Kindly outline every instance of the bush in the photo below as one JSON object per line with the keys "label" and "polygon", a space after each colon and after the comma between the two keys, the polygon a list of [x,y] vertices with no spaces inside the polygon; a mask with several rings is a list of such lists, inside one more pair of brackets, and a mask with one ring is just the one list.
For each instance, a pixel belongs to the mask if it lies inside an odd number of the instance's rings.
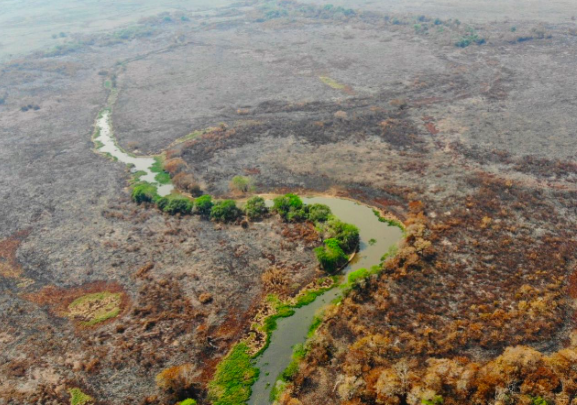
{"label": "bush", "polygon": [[332,273],[336,271],[348,261],[348,257],[339,245],[339,241],[333,238],[329,238],[324,241],[324,246],[319,247],[315,249],[315,252],[317,259],[324,270],[330,273]]}
{"label": "bush", "polygon": [[303,218],[306,218],[306,213],[303,208],[304,205],[300,197],[294,194],[288,194],[275,198],[272,210],[280,215],[284,220],[293,221]]}
{"label": "bush", "polygon": [[148,183],[139,183],[134,186],[132,192],[132,198],[137,204],[152,202],[159,198],[158,196],[156,187]]}
{"label": "bush", "polygon": [[185,161],[181,158],[173,158],[165,161],[163,165],[164,171],[168,172],[171,176],[173,176],[181,172],[186,166],[186,165]]}
{"label": "bush", "polygon": [[189,173],[180,172],[172,178],[174,185],[184,191],[188,192],[192,195],[196,197],[202,195],[202,191],[198,184],[195,180],[193,175]]}
{"label": "bush", "polygon": [[157,204],[159,208],[163,211],[172,215],[179,213],[185,215],[191,214],[193,207],[193,201],[188,198],[184,196],[176,195],[170,195],[159,199]]}
{"label": "bush", "polygon": [[332,238],[337,240],[341,249],[347,253],[350,253],[355,250],[358,245],[360,240],[359,231],[357,227],[351,224],[344,223],[336,218],[334,218],[329,221],[329,229],[328,231]]}
{"label": "bush", "polygon": [[247,193],[253,191],[254,187],[252,178],[243,176],[235,176],[232,180],[229,186],[231,190],[243,193]]}
{"label": "bush", "polygon": [[183,401],[178,404],[180,405],[197,405],[197,402],[193,399],[188,398]]}
{"label": "bush", "polygon": [[210,215],[214,204],[210,195],[204,195],[202,196],[197,198],[194,203],[195,207],[195,213],[196,213],[202,216],[207,217]]}
{"label": "bush", "polygon": [[251,220],[257,220],[261,218],[268,213],[268,208],[266,207],[265,200],[261,197],[256,196],[249,199],[246,204],[245,210],[247,217]]}
{"label": "bush", "polygon": [[210,212],[210,218],[216,221],[221,222],[231,222],[239,218],[241,214],[241,210],[236,206],[236,202],[233,200],[224,200],[216,203],[212,208]]}
{"label": "bush", "polygon": [[310,221],[315,222],[326,222],[331,214],[331,210],[327,205],[321,204],[314,204],[306,206],[307,210],[307,217]]}
{"label": "bush", "polygon": [[195,365],[188,363],[172,367],[162,370],[156,377],[156,382],[158,387],[166,392],[176,394],[174,395],[182,397],[191,396],[196,379],[200,373],[199,373]]}

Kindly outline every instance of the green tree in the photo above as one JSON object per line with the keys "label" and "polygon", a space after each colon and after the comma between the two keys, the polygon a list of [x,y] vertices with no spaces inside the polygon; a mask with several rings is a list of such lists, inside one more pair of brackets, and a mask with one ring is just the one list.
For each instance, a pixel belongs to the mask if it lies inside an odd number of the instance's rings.
{"label": "green tree", "polygon": [[310,221],[315,222],[326,222],[331,214],[331,210],[327,205],[321,204],[312,204],[307,206],[306,205],[307,211],[307,217]]}
{"label": "green tree", "polygon": [[253,183],[253,179],[249,177],[241,176],[236,176],[231,180],[230,187],[231,189],[239,192],[244,193],[252,192],[254,188]]}
{"label": "green tree", "polygon": [[139,204],[144,203],[151,202],[155,201],[158,197],[157,191],[156,187],[148,183],[139,183],[134,186],[132,192],[132,199]]}
{"label": "green tree", "polygon": [[205,195],[198,197],[195,201],[194,206],[195,204],[195,213],[196,213],[202,216],[207,217],[210,215],[214,204],[210,195]]}
{"label": "green tree", "polygon": [[221,222],[231,222],[239,218],[241,214],[241,210],[236,206],[236,202],[233,200],[224,200],[216,203],[212,208],[210,214],[210,218],[216,221]]}
{"label": "green tree", "polygon": [[184,196],[171,195],[169,196],[160,198],[157,204],[159,208],[163,211],[172,215],[179,213],[185,215],[191,214],[193,207],[193,201],[188,198]]}
{"label": "green tree", "polygon": [[279,196],[272,201],[274,201],[272,210],[280,215],[284,219],[290,221],[294,221],[306,218],[306,214],[303,209],[304,204],[303,203],[299,196],[290,193],[283,196]]}
{"label": "green tree", "polygon": [[249,199],[246,204],[245,209],[246,214],[249,220],[257,220],[261,218],[268,213],[268,209],[266,206],[265,201],[262,197],[256,196]]}
{"label": "green tree", "polygon": [[324,270],[330,273],[332,273],[336,271],[347,262],[348,259],[346,254],[341,248],[338,241],[333,238],[329,238],[324,241],[324,246],[319,247],[315,249],[315,252],[317,259]]}
{"label": "green tree", "polygon": [[329,229],[328,233],[329,233],[331,237],[337,240],[341,249],[347,253],[354,251],[358,245],[360,240],[359,231],[357,227],[351,224],[345,223],[336,218],[332,218],[328,223]]}

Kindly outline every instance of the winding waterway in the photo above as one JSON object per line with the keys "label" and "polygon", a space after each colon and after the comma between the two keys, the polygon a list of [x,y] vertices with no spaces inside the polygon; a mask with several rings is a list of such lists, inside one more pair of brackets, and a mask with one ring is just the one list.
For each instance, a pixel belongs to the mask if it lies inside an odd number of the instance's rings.
{"label": "winding waterway", "polygon": [[161,196],[165,196],[171,193],[174,188],[172,184],[161,184],[156,180],[157,172],[153,172],[152,168],[156,160],[152,157],[143,157],[131,155],[120,148],[115,139],[112,131],[110,113],[106,109],[97,119],[96,124],[98,131],[95,140],[98,152],[109,155],[121,162],[131,166],[132,173],[142,172],[146,173],[139,177],[140,180],[152,184],[157,187],[157,193]]}
{"label": "winding waterway", "polygon": [[[270,393],[279,375],[290,363],[294,346],[305,342],[310,327],[316,314],[322,311],[325,307],[342,294],[342,290],[337,287],[326,292],[309,305],[295,309],[295,314],[291,317],[279,319],[277,323],[277,329],[272,333],[270,346],[256,361],[256,367],[260,369],[259,378],[252,388],[251,405],[270,405]],[[343,271],[345,275],[361,268],[369,268],[380,263],[382,256],[401,239],[403,232],[400,228],[380,221],[371,208],[350,200],[327,197],[302,198],[305,203],[310,204],[319,203],[328,205],[338,218],[359,228],[361,240],[358,253],[353,260]]]}
{"label": "winding waterway", "polygon": [[[272,333],[270,345],[261,356],[256,359],[255,364],[260,370],[260,376],[252,388],[251,405],[270,405],[270,393],[279,375],[290,364],[294,346],[306,342],[307,334],[315,316],[321,312],[324,308],[341,295],[342,291],[338,286],[321,295],[308,305],[295,309],[294,316],[277,320],[277,329]],[[359,250],[354,259],[342,272],[345,276],[351,272],[363,268],[369,268],[380,263],[382,256],[402,238],[402,230],[385,222],[381,222],[370,207],[345,199],[326,197],[309,197],[302,200],[308,204],[318,203],[327,205],[338,218],[359,228],[360,240]],[[130,154],[121,149],[115,140],[111,124],[110,112],[106,109],[96,121],[97,131],[94,139],[98,152],[110,156],[131,167],[133,173],[144,172],[138,179],[155,185],[160,196],[169,195],[173,190],[173,184],[161,184],[156,180],[157,172],[153,171],[155,161],[154,157],[141,157]]]}

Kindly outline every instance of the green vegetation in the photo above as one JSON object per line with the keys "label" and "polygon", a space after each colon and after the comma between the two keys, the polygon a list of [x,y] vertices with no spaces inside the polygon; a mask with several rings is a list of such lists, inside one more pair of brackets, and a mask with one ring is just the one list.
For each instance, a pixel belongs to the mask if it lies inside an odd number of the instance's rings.
{"label": "green vegetation", "polygon": [[369,269],[363,268],[358,269],[350,273],[347,278],[347,282],[340,286],[346,292],[352,289],[358,282],[367,278],[374,274],[378,274],[381,270],[381,268],[378,264]]}
{"label": "green vegetation", "polygon": [[200,215],[204,217],[209,217],[211,213],[212,208],[214,205],[212,198],[210,195],[205,195],[198,197],[195,201],[195,213]]}
{"label": "green vegetation", "polygon": [[543,398],[539,396],[540,397],[536,397],[532,398],[531,405],[550,405],[550,402]]}
{"label": "green vegetation", "polygon": [[322,323],[323,319],[323,315],[322,314],[320,315],[315,315],[307,333],[307,339],[312,337],[315,333]]}
{"label": "green vegetation", "polygon": [[342,84],[327,76],[320,76],[319,79],[325,84],[334,89],[341,90],[345,88],[346,86]]}
{"label": "green vegetation", "polygon": [[306,214],[303,208],[304,205],[301,199],[298,195],[292,194],[289,193],[283,196],[276,197],[273,201],[273,206],[272,210],[280,215],[284,220],[291,221],[295,221],[302,220],[306,218]]}
{"label": "green vegetation", "polygon": [[398,227],[399,228],[404,231],[405,229],[403,224],[399,221],[391,219],[386,218],[382,216],[381,215],[379,211],[373,208],[373,212],[380,222],[389,224],[389,225]]}
{"label": "green vegetation", "polygon": [[348,257],[340,246],[339,240],[333,238],[329,238],[324,241],[324,246],[319,247],[315,249],[315,252],[317,259],[324,270],[330,273],[337,271],[341,267],[347,263]]}
{"label": "green vegetation", "polygon": [[172,194],[165,197],[160,198],[157,203],[158,208],[164,212],[174,215],[178,213],[185,215],[191,214],[193,207],[193,200],[187,197],[180,195],[176,194]]}
{"label": "green vegetation", "polygon": [[215,203],[210,212],[210,218],[218,222],[230,222],[234,221],[240,217],[242,212],[236,205],[236,202],[233,200],[225,200]]}
{"label": "green vegetation", "polygon": [[157,192],[157,188],[151,184],[145,182],[141,182],[134,185],[132,192],[132,198],[137,204],[155,202],[159,197]]}
{"label": "green vegetation", "polygon": [[152,29],[144,26],[137,25],[120,30],[113,33],[110,38],[118,42],[123,41],[128,41],[137,38],[150,36],[155,32]]}
{"label": "green vegetation", "polygon": [[291,363],[287,367],[280,375],[275,385],[271,391],[270,396],[271,402],[278,400],[280,395],[284,390],[288,382],[292,380],[298,372],[299,368],[299,363],[305,358],[307,351],[302,344],[298,344],[294,346]]}
{"label": "green vegetation", "polygon": [[265,201],[262,197],[256,196],[249,199],[246,204],[245,208],[245,212],[249,220],[253,221],[258,220],[268,213],[268,209],[266,206]]}
{"label": "green vegetation", "polygon": [[253,179],[249,177],[243,176],[236,176],[231,180],[230,187],[231,189],[242,193],[246,193],[251,192],[254,190]]}
{"label": "green vegetation", "polygon": [[209,398],[214,405],[239,405],[244,404],[249,400],[251,393],[251,387],[257,379],[259,374],[259,370],[253,366],[251,356],[249,355],[248,346],[244,343],[239,343],[233,347],[231,351],[218,365],[213,379],[209,384]]}
{"label": "green vegetation", "polygon": [[70,395],[70,405],[86,405],[94,402],[94,398],[88,395],[83,393],[79,388],[72,388],[67,391]]}
{"label": "green vegetation", "polygon": [[164,185],[166,184],[170,184],[171,180],[170,174],[164,171],[162,171],[155,176],[155,180],[160,184]]}
{"label": "green vegetation", "polygon": [[383,262],[387,260],[387,259],[396,255],[398,251],[398,245],[394,244],[396,245],[391,245],[388,250],[381,258],[381,262]]}
{"label": "green vegetation", "polygon": [[170,184],[171,180],[170,174],[163,169],[164,165],[164,158],[159,156],[154,157],[155,162],[150,169],[153,173],[157,173],[155,180],[160,184]]}
{"label": "green vegetation", "polygon": [[371,238],[368,242],[371,246],[377,243],[377,240],[373,238]]}
{"label": "green vegetation", "polygon": [[471,28],[468,35],[463,36],[460,40],[455,43],[455,46],[463,48],[467,47],[472,44],[482,45],[486,42],[485,39],[480,37]]}
{"label": "green vegetation", "polygon": [[179,405],[197,405],[197,404],[196,400],[192,399],[188,398],[190,399],[186,399],[178,404]]}
{"label": "green vegetation", "polygon": [[424,399],[421,401],[423,405],[442,405],[444,402],[443,396],[437,395],[430,399]]}
{"label": "green vegetation", "polygon": [[346,253],[352,253],[357,247],[360,240],[359,231],[357,227],[351,224],[345,223],[333,216],[328,222],[328,233],[332,239],[335,239],[338,243],[340,248]]}
{"label": "green vegetation", "polygon": [[83,319],[82,325],[87,326],[92,326],[118,316],[122,299],[121,294],[104,291],[104,292],[93,293],[82,296],[73,301],[68,307],[68,317]]}
{"label": "green vegetation", "polygon": [[316,223],[319,222],[324,222],[328,220],[331,214],[331,210],[327,205],[321,204],[312,204],[306,206],[307,210],[307,218],[311,221]]}

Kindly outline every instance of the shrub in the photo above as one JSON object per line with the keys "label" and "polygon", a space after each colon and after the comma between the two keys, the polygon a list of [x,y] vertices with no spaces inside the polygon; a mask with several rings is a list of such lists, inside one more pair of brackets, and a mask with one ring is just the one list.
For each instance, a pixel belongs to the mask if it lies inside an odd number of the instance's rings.
{"label": "shrub", "polygon": [[180,405],[197,405],[197,402],[193,399],[188,398],[183,401],[178,404]]}
{"label": "shrub", "polygon": [[331,214],[331,210],[327,205],[321,204],[313,204],[308,206],[307,207],[307,217],[310,221],[315,222],[326,222]]}
{"label": "shrub", "polygon": [[172,180],[175,186],[179,188],[184,191],[188,192],[196,197],[202,195],[202,191],[199,185],[195,180],[193,175],[189,173],[180,172],[174,176]]}
{"label": "shrub", "polygon": [[207,217],[210,215],[214,204],[210,195],[202,195],[204,196],[198,197],[195,201],[195,213],[196,213],[202,216]]}
{"label": "shrub", "polygon": [[253,179],[249,177],[241,176],[235,176],[231,181],[230,185],[229,186],[231,190],[236,191],[242,193],[246,193],[251,192],[254,188],[253,183]]}
{"label": "shrub", "polygon": [[156,200],[158,196],[156,187],[148,183],[139,183],[134,186],[132,192],[132,199],[139,204],[142,203],[152,202]]}
{"label": "shrub", "polygon": [[175,394],[176,396],[185,397],[190,395],[192,390],[195,379],[199,374],[199,372],[193,364],[188,363],[172,367],[162,370],[156,377],[157,386],[167,392]]}
{"label": "shrub", "polygon": [[272,210],[280,215],[283,219],[291,221],[292,220],[296,220],[302,217],[306,218],[306,214],[303,209],[304,204],[303,203],[299,196],[291,193],[275,198]]}
{"label": "shrub", "polygon": [[246,204],[245,210],[247,217],[251,220],[256,220],[261,218],[268,213],[268,208],[266,207],[265,200],[261,197],[256,196],[249,199]]}
{"label": "shrub", "polygon": [[159,208],[163,211],[172,215],[179,213],[185,215],[191,214],[193,207],[193,201],[187,197],[178,195],[168,195],[170,196],[163,197],[159,199],[157,204]]}
{"label": "shrub", "polygon": [[340,267],[346,263],[348,259],[345,253],[340,246],[339,241],[333,238],[329,238],[324,241],[324,246],[319,247],[315,249],[315,252],[317,259],[324,270],[331,273],[336,271]]}
{"label": "shrub", "polygon": [[182,171],[186,166],[186,165],[185,161],[181,158],[171,158],[173,159],[166,160],[163,165],[164,170],[169,173],[172,177]]}
{"label": "shrub", "polygon": [[332,237],[338,241],[339,245],[343,251],[349,253],[356,249],[360,240],[358,228],[354,225],[345,223],[335,218],[334,218],[329,221],[329,233]]}
{"label": "shrub", "polygon": [[236,202],[233,200],[225,200],[215,203],[210,212],[210,218],[216,221],[221,222],[231,222],[235,220],[240,217],[241,213],[240,209],[236,206]]}

